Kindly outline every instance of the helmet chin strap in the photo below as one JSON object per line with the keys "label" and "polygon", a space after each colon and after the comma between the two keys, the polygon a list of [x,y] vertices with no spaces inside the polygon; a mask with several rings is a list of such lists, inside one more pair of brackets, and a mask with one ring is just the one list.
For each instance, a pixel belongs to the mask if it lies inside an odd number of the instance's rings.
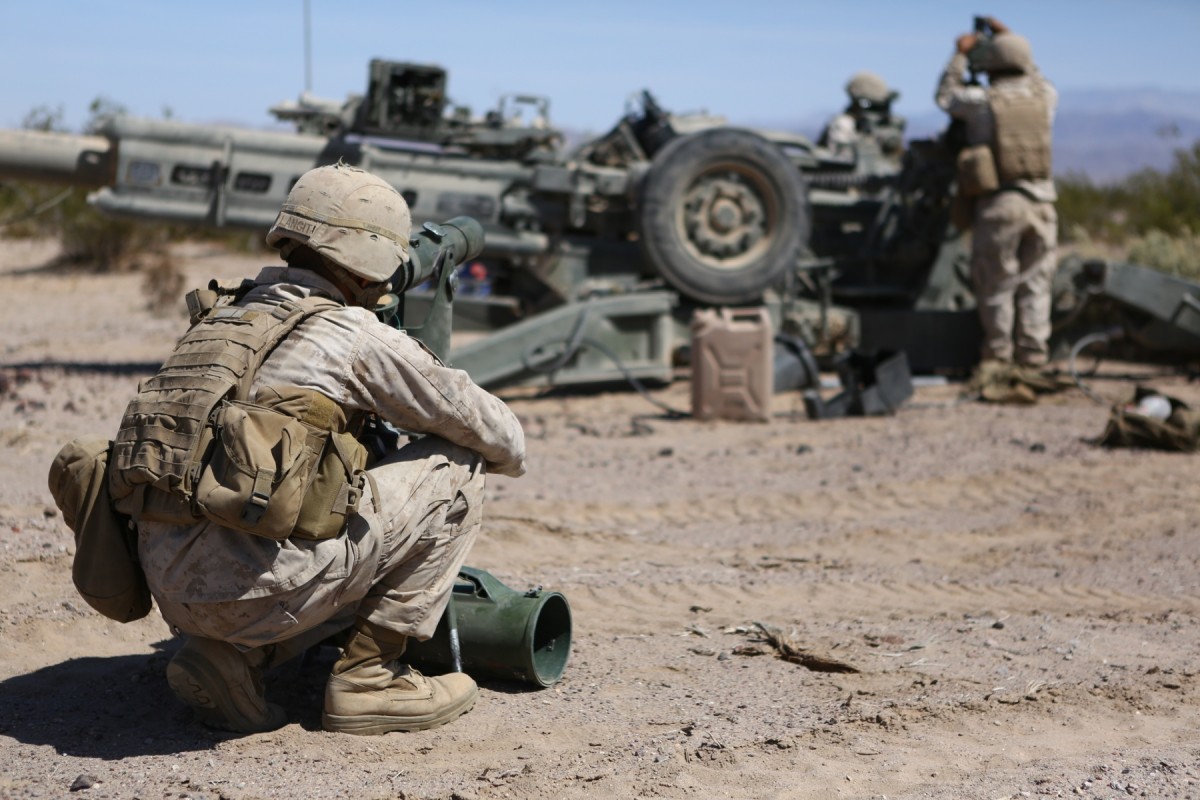
{"label": "helmet chin strap", "polygon": [[350,304],[363,307],[373,311],[381,297],[390,290],[390,282],[367,283],[327,261],[327,269],[323,271],[326,277],[336,285]]}
{"label": "helmet chin strap", "polygon": [[[387,281],[379,282],[367,282],[354,275],[310,248],[300,253],[296,252],[304,245],[294,240],[286,240],[279,247],[280,254],[290,267],[313,270],[332,283],[340,291],[347,303],[374,310],[382,296],[390,291],[391,283]],[[296,263],[291,263],[293,254],[297,255]]]}

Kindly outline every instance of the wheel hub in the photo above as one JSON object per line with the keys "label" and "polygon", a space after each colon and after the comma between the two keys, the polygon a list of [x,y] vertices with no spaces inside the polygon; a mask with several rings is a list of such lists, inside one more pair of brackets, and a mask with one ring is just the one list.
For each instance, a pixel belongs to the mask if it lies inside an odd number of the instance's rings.
{"label": "wheel hub", "polygon": [[684,201],[684,221],[688,242],[701,254],[724,264],[744,256],[763,240],[766,234],[767,219],[762,198],[742,176],[732,172],[724,172],[700,177],[689,190]]}

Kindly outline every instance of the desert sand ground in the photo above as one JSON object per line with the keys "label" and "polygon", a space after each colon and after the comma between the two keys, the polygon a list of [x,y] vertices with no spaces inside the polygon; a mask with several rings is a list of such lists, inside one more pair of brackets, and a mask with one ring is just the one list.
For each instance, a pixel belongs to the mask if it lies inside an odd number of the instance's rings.
{"label": "desert sand ground", "polygon": [[[1087,441],[1102,430],[1108,411],[1075,389],[1025,408],[962,401],[960,385],[925,386],[893,417],[809,422],[798,396],[778,395],[769,424],[669,420],[634,392],[510,397],[529,439],[529,472],[522,479],[490,478],[484,535],[469,560],[519,590],[536,584],[565,593],[574,613],[574,649],[562,681],[543,691],[512,683],[484,683],[478,705],[460,720],[434,731],[361,738],[322,732],[319,712],[331,647],[280,668],[268,677],[268,693],[287,708],[291,722],[276,733],[242,736],[209,731],[175,700],[164,680],[164,666],[179,644],[157,614],[124,626],[97,616],[75,593],[69,577],[73,542],[46,489],[47,466],[60,445],[76,435],[113,431],[129,394],[165,355],[184,324],[183,307],[151,315],[135,275],[97,276],[44,268],[55,252],[49,243],[0,242],[0,448],[0,798],[503,798],[644,797],[819,798],[1200,797],[1200,546],[1196,456],[1099,448]],[[1198,403],[1200,386],[1146,364],[1110,364],[1097,390],[1116,399],[1139,379]],[[261,258],[228,255],[193,244],[176,253],[194,284],[252,274]],[[757,624],[776,627],[806,654],[857,669],[830,673],[782,659]],[[687,408],[687,383],[656,391],[660,400]]]}

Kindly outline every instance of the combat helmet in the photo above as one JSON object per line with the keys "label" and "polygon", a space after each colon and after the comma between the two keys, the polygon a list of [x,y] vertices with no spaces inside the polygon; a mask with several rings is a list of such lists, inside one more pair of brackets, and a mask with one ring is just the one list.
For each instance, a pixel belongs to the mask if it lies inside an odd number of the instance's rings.
{"label": "combat helmet", "polygon": [[845,90],[853,102],[879,106],[888,104],[897,97],[898,93],[890,89],[882,78],[874,73],[865,71],[854,74],[845,86]]}
{"label": "combat helmet", "polygon": [[279,250],[284,259],[298,246],[304,245],[354,275],[373,283],[386,282],[408,258],[408,242],[411,231],[411,214],[406,201],[390,184],[375,175],[340,162],[333,165],[315,168],[301,176],[291,190],[266,238],[267,244]]}
{"label": "combat helmet", "polygon": [[985,72],[1012,72],[1027,73],[1031,71],[1033,64],[1031,45],[1025,37],[1009,32],[997,34],[990,38],[983,38],[968,52],[968,59],[972,69]]}

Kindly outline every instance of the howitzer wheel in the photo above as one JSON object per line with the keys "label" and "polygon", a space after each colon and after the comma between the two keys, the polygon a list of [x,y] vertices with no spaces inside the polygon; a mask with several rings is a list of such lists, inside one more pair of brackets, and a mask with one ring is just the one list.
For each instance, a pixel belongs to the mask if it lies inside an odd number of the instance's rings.
{"label": "howitzer wheel", "polygon": [[721,127],[674,139],[656,155],[641,187],[638,212],[638,237],[648,260],[671,286],[692,299],[720,306],[755,302],[796,260],[809,235],[809,213],[805,183],[798,170],[780,149],[752,131]]}

